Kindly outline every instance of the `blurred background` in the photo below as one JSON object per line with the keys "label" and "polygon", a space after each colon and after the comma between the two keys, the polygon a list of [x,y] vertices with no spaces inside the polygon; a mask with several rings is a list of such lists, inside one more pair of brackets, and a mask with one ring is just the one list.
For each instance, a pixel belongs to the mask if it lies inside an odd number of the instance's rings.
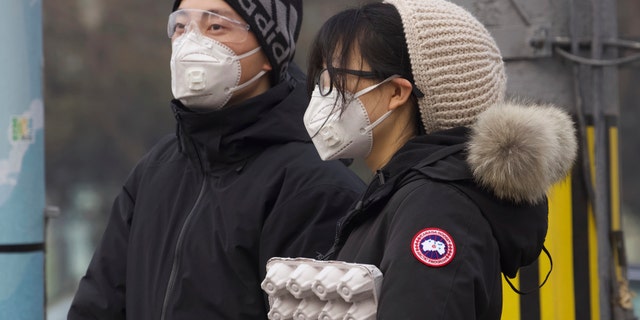
{"label": "blurred background", "polygon": [[[143,0],[57,0],[42,1],[44,54],[44,97],[46,128],[45,144],[46,156],[46,204],[60,208],[60,217],[49,220],[46,230],[46,301],[49,319],[62,319],[66,313],[70,299],[86,269],[96,244],[102,234],[112,202],[129,172],[146,151],[164,135],[174,132],[174,124],[169,104],[171,98],[169,69],[170,43],[166,36],[166,21],[173,1]],[[629,262],[640,267],[640,170],[636,167],[640,160],[640,104],[640,63],[635,63],[619,71],[621,193],[624,224]],[[296,62],[304,69],[306,65],[307,48],[314,33],[325,20],[334,13],[364,1],[326,0],[322,1],[304,0],[304,25],[298,44]],[[640,0],[618,0],[618,30],[620,38],[640,41],[640,20],[636,17],[640,9]]]}

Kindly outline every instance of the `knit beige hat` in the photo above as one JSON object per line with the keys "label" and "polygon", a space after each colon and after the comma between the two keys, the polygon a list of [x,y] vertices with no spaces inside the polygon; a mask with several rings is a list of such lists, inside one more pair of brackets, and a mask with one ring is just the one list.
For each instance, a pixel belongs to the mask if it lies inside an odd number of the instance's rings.
{"label": "knit beige hat", "polygon": [[504,99],[506,80],[502,58],[496,43],[484,26],[466,10],[445,0],[384,0],[396,7],[402,19],[415,85],[424,93],[424,97],[419,99],[419,106],[426,133],[472,124],[481,112]]}

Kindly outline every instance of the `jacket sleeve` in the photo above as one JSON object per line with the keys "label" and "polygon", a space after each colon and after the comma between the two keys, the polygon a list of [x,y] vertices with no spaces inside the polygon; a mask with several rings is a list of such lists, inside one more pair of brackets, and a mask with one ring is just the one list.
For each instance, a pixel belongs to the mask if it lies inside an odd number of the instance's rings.
{"label": "jacket sleeve", "polygon": [[[383,257],[380,267],[384,277],[378,308],[378,319],[446,319],[450,320],[482,318],[487,313],[490,300],[495,296],[500,296],[501,284],[498,248],[487,223],[474,203],[462,193],[448,185],[427,180],[425,184],[410,192],[400,203],[397,210],[387,216],[389,229]],[[446,245],[447,254],[453,247],[454,253],[450,262],[446,264],[447,259],[432,255],[435,260],[419,261],[420,253],[414,253],[416,245],[420,248],[424,234],[432,234],[433,230],[445,231],[452,242]],[[433,238],[437,241],[443,238]]]}
{"label": "jacket sleeve", "polygon": [[85,319],[125,319],[125,289],[128,238],[133,208],[133,200],[125,188],[115,200],[106,229],[89,265],[87,272],[80,282],[68,314],[68,320]]}
{"label": "jacket sleeve", "polygon": [[264,224],[261,236],[260,263],[261,278],[264,278],[266,262],[272,257],[302,257],[315,258],[320,254],[325,254],[333,244],[338,219],[345,215],[349,208],[358,199],[362,186],[340,186],[333,184],[320,184],[302,189],[288,196],[286,200],[282,202],[271,211]]}

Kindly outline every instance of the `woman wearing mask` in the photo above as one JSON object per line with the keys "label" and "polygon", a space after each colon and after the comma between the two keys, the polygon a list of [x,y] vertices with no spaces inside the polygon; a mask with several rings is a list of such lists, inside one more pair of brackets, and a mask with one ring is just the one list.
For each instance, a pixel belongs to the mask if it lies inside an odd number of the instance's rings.
{"label": "woman wearing mask", "polygon": [[322,159],[362,158],[375,175],[361,199],[338,225],[337,240],[325,259],[377,265],[384,275],[377,311],[377,319],[500,319],[502,299],[501,272],[512,279],[521,267],[536,261],[542,249],[547,230],[547,190],[554,183],[564,178],[572,166],[577,149],[572,121],[561,109],[551,106],[505,102],[506,77],[500,53],[495,42],[483,25],[464,9],[443,0],[389,0],[341,12],[326,22],[314,40],[308,73],[311,101],[304,118],[306,127]]}

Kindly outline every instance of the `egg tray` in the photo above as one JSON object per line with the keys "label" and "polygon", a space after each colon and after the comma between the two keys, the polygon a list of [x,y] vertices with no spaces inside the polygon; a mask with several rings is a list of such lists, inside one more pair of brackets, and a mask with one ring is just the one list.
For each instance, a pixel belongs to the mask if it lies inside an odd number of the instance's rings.
{"label": "egg tray", "polygon": [[300,320],[363,320],[376,319],[376,313],[380,288],[382,283],[383,276],[380,270],[373,265],[349,263],[338,261],[323,261],[306,258],[271,258],[267,263],[267,273],[261,285],[262,289],[269,297],[270,310],[267,317],[272,320],[285,320],[289,319]]}

